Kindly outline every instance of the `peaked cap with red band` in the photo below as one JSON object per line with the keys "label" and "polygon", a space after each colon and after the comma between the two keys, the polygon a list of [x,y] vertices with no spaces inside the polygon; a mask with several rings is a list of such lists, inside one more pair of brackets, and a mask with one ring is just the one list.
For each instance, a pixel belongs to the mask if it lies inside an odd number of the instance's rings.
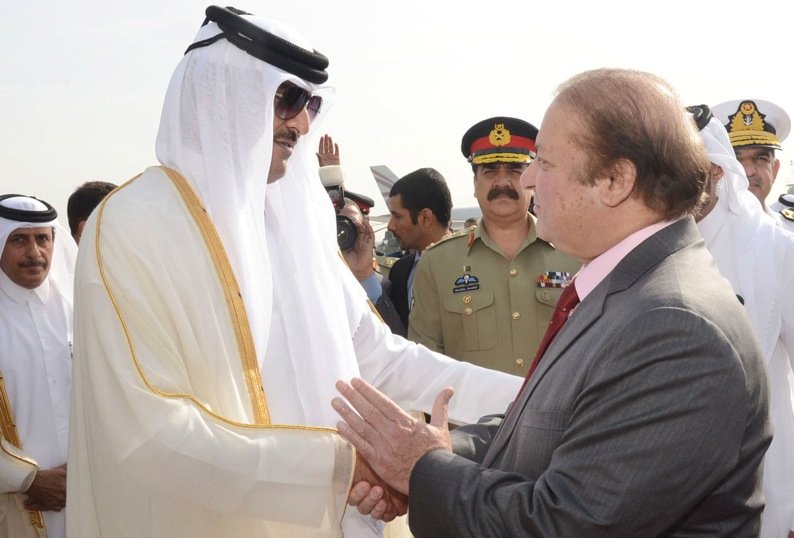
{"label": "peaked cap with red band", "polygon": [[506,117],[494,117],[482,121],[471,127],[463,136],[461,146],[461,151],[468,161],[475,165],[497,162],[529,162],[534,158],[536,151],[535,141],[538,131],[536,127],[525,121],[516,118]]}
{"label": "peaked cap with red band", "polygon": [[356,193],[352,191],[345,189],[344,192],[344,197],[349,199],[356,203],[361,211],[364,215],[368,215],[371,209],[375,204],[374,200],[368,196],[361,194]]}

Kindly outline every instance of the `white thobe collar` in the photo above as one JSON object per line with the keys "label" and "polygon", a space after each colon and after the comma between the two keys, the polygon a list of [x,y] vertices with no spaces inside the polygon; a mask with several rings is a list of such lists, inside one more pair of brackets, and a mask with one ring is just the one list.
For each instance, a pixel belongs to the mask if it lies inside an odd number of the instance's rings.
{"label": "white thobe collar", "polygon": [[9,297],[20,305],[24,305],[36,297],[42,303],[46,303],[50,295],[50,288],[49,275],[45,279],[41,285],[33,289],[29,289],[18,285],[12,281],[4,271],[0,270],[0,290],[4,291]]}

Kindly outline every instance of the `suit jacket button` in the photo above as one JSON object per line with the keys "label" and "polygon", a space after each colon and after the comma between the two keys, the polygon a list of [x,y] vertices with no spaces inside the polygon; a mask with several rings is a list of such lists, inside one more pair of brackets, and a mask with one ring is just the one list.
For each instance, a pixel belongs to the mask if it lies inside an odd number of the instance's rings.
{"label": "suit jacket button", "polygon": [[463,314],[467,316],[471,315],[473,311],[471,307],[467,307],[463,310]]}
{"label": "suit jacket button", "polygon": [[509,275],[512,277],[516,276],[518,274],[518,270],[514,268],[512,268],[511,270],[510,268]]}
{"label": "suit jacket button", "polygon": [[517,358],[515,361],[516,366],[520,368],[524,366],[524,359],[520,358]]}
{"label": "suit jacket button", "polygon": [[515,320],[517,320],[521,318],[521,316],[520,312],[513,312],[512,314],[512,318]]}

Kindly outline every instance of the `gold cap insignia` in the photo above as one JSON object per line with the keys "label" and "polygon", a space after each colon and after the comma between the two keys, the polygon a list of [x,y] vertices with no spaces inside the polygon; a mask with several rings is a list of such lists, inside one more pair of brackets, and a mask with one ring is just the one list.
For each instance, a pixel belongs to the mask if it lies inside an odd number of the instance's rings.
{"label": "gold cap insignia", "polygon": [[503,123],[497,123],[494,127],[489,134],[489,140],[492,145],[497,146],[504,146],[510,143],[511,139],[511,134],[509,130],[505,127]]}
{"label": "gold cap insignia", "polygon": [[731,144],[735,148],[756,146],[777,149],[781,149],[781,143],[786,137],[790,129],[790,120],[787,114],[778,106],[770,102],[756,99],[742,99],[719,104],[711,108],[713,115],[723,123],[728,133]]}

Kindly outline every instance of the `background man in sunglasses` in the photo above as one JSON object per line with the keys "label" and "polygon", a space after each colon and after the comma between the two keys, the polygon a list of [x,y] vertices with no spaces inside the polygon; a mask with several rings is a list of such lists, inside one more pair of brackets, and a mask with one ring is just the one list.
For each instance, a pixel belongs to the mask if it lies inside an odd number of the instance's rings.
{"label": "background man in sunglasses", "polygon": [[[283,24],[213,6],[207,9],[208,19],[174,73],[165,99],[157,141],[158,166],[147,170],[109,195],[88,220],[82,237],[83,255],[78,263],[72,443],[69,460],[67,523],[71,537],[339,536],[377,536],[382,524],[345,508],[350,480],[375,479],[356,459],[354,451],[333,428],[337,419],[330,405],[336,379],[362,375],[408,408],[430,411],[434,394],[448,384],[471,396],[451,412],[462,421],[473,421],[478,413],[503,407],[521,385],[519,379],[446,359],[392,335],[368,305],[365,293],[338,255],[333,210],[320,180],[307,132],[321,106],[327,59],[309,47],[305,38]],[[368,503],[388,519],[405,507],[397,496],[382,498],[384,490],[366,485]]]}

